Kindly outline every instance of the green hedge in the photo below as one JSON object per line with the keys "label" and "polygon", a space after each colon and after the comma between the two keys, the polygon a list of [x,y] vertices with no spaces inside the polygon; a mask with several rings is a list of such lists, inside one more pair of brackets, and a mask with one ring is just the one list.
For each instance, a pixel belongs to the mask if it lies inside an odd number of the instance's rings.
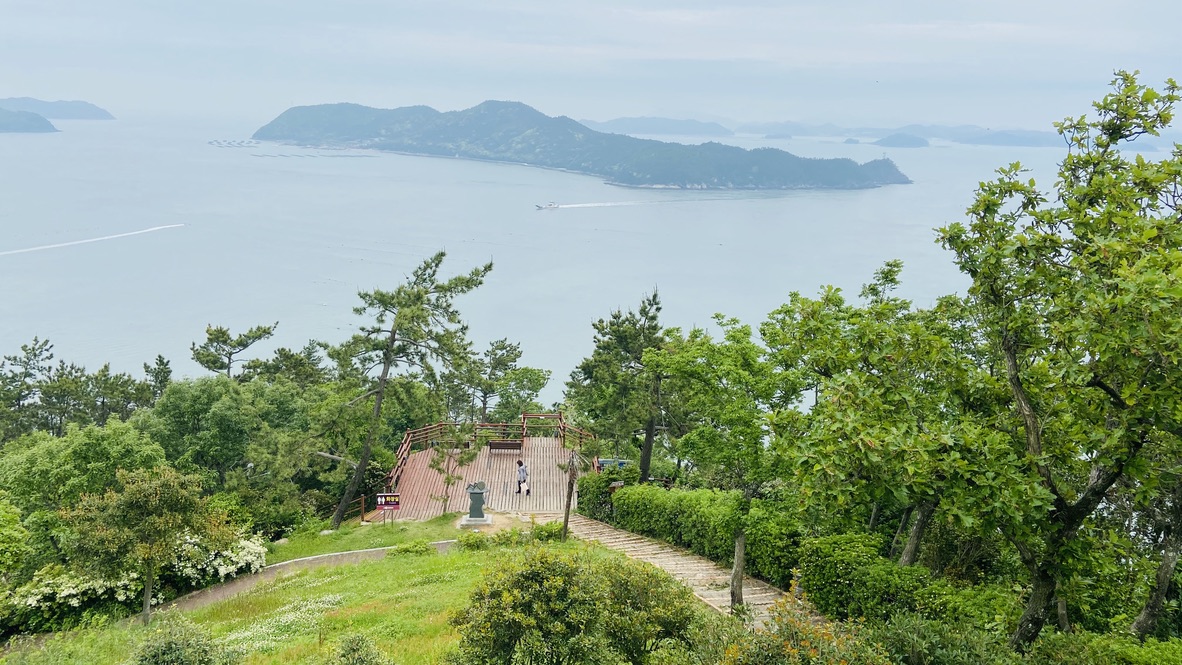
{"label": "green hedge", "polygon": [[1130,635],[1114,634],[1097,634],[1085,632],[1069,633],[1050,633],[1048,627],[1027,656],[1027,662],[1042,665],[1182,665],[1182,640],[1174,639],[1161,642],[1150,638],[1143,645]]}
{"label": "green hedge", "polygon": [[863,617],[883,620],[898,611],[910,611],[916,608],[918,595],[930,582],[930,573],[921,566],[901,567],[879,556],[881,541],[877,535],[844,534],[805,540],[800,549],[801,584],[816,608],[828,616],[838,619]]}
{"label": "green hedge", "polygon": [[578,481],[578,499],[577,512],[593,519],[613,524],[611,493],[608,486],[613,482],[622,481],[627,485],[635,485],[639,479],[639,470],[629,466],[623,469],[609,468],[600,473],[591,473],[581,476]]}
{"label": "green hedge", "polygon": [[[739,516],[739,493],[707,489],[691,490],[667,489],[654,485],[633,485],[621,488],[610,496],[611,509],[599,511],[606,514],[606,521],[628,531],[664,540],[721,563],[732,563],[734,548],[734,532]],[[785,588],[790,584],[798,561],[797,554],[801,531],[799,523],[791,512],[774,502],[755,500],[744,523],[747,536],[746,549],[747,573]],[[584,498],[580,494],[580,508]]]}

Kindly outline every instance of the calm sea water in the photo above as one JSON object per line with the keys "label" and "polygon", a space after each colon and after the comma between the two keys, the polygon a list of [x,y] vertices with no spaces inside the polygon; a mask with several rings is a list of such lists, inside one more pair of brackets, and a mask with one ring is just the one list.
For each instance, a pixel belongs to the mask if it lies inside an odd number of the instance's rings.
{"label": "calm sea water", "polygon": [[[96,370],[104,361],[139,377],[142,364],[163,353],[178,375],[201,375],[188,350],[210,323],[236,330],[279,321],[277,335],[262,351],[319,339],[337,343],[350,335],[359,321],[352,313],[358,290],[396,287],[422,259],[443,248],[449,275],[492,259],[496,266],[483,287],[457,301],[479,347],[501,336],[522,343],[525,364],[551,369],[555,377],[543,398],[556,401],[569,371],[593,348],[591,322],[617,308],[635,307],[644,293],[659,287],[667,325],[706,325],[716,311],[756,324],[795,291],[814,295],[822,284],[839,285],[853,296],[886,259],[905,261],[902,292],[921,306],[967,285],[948,254],[934,243],[934,227],[962,218],[976,185],[1001,165],[1021,159],[1048,185],[1062,150],[944,146],[907,150],[843,144],[839,141],[735,139],[743,146],[771,145],[806,156],[891,157],[916,184],[860,191],[694,192],[625,189],[606,185],[594,177],[509,165],[350,151],[310,150],[270,144],[223,147],[246,138],[266,119],[236,123],[128,119],[111,122],[59,122],[62,133],[47,135],[0,134],[0,355],[12,354],[35,336],[52,340],[58,357]],[[534,205],[554,201],[562,207],[538,212]]]}

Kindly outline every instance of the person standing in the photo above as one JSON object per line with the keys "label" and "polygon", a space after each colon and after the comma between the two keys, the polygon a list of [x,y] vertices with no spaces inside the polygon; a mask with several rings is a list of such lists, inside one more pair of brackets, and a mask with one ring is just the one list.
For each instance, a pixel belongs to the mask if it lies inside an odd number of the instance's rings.
{"label": "person standing", "polygon": [[521,494],[523,486],[524,487],[526,496],[530,496],[530,489],[528,483],[529,472],[527,467],[520,458],[517,462],[517,494]]}

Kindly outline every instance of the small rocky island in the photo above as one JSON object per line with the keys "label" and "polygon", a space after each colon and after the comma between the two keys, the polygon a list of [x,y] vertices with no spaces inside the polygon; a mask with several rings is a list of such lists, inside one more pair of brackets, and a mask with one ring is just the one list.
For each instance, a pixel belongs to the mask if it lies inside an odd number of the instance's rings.
{"label": "small rocky island", "polygon": [[46,118],[35,113],[23,111],[12,111],[0,108],[0,133],[50,133],[59,130]]}
{"label": "small rocky island", "polygon": [[375,149],[417,155],[439,156],[516,163],[600,176],[613,185],[686,189],[728,189],[867,188],[911,182],[890,159],[879,159],[860,164],[852,160],[804,158],[774,148],[745,149],[713,142],[695,146],[597,132],[567,117],[551,117],[518,102],[488,101],[464,111],[441,112],[422,105],[388,110],[346,103],[293,107],[254,133],[253,139],[316,147]]}
{"label": "small rocky island", "polygon": [[0,99],[0,109],[11,111],[30,112],[49,119],[76,120],[106,120],[114,118],[109,112],[93,104],[83,101],[47,101],[26,97]]}

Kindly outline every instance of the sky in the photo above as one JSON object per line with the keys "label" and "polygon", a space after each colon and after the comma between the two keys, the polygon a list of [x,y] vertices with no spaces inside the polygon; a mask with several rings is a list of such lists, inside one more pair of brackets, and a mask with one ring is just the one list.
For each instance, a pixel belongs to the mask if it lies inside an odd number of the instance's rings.
{"label": "sky", "polygon": [[789,120],[863,126],[893,126],[911,123],[976,124],[992,128],[1050,129],[1051,122],[1087,111],[1118,69],[1141,69],[1145,83],[1160,85],[1168,76],[1182,78],[1182,3],[1172,0],[989,0],[740,0],[736,2],[685,0],[203,0],[196,2],[143,0],[0,0],[0,96],[88,100],[120,115],[204,116],[267,121],[292,105],[347,101],[387,108],[425,103],[441,110],[465,109],[486,99],[519,100],[546,113],[595,120],[644,115],[738,122]]}

